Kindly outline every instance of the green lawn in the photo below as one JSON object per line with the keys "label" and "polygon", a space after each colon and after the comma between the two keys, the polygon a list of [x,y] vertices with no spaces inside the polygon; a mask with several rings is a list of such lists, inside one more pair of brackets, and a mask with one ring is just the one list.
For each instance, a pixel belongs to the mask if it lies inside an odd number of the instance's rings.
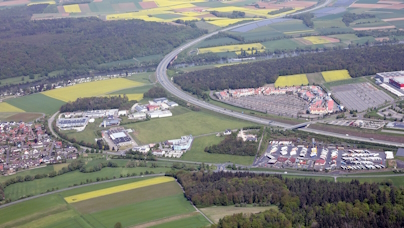
{"label": "green lawn", "polygon": [[198,44],[197,45],[198,48],[208,47],[217,46],[228,45],[232,44],[236,44],[240,43],[240,42],[234,39],[227,37],[221,37],[223,38],[211,39],[205,40]]}
{"label": "green lawn", "polygon": [[205,227],[211,224],[201,215],[197,215],[195,216],[194,216],[177,220],[154,226],[151,227],[154,228],[170,228],[174,227],[179,228],[196,228]]}
{"label": "green lawn", "polygon": [[35,112],[44,113],[48,115],[51,115],[58,111],[59,109],[65,102],[49,97],[40,93],[30,95],[7,100],[7,104],[8,103],[23,110],[27,112]]}
{"label": "green lawn", "polygon": [[[131,128],[135,130],[134,134],[137,139],[137,141],[143,144],[148,143],[165,141],[165,140],[178,138],[182,136],[191,134],[195,136],[208,133],[222,131],[229,128],[240,128],[246,126],[256,125],[255,124],[217,114],[204,110],[197,112],[191,111],[183,107],[175,107],[173,110],[173,116],[164,118],[154,119],[147,121],[125,125],[125,128]],[[176,114],[177,111],[183,114]]]}
{"label": "green lawn", "polygon": [[99,119],[95,119],[95,121],[94,123],[90,123],[86,126],[85,130],[78,132],[76,130],[72,130],[62,131],[64,133],[70,138],[74,138],[75,140],[79,142],[84,141],[84,142],[93,144],[96,143],[95,140],[95,138],[102,138],[100,137],[102,136],[97,133],[104,129],[105,128],[100,128],[99,125],[101,124],[102,120],[100,117]]}
{"label": "green lawn", "polygon": [[310,30],[312,29],[303,24],[304,23],[300,20],[290,20],[292,21],[287,21],[270,25],[272,28],[278,31],[285,32],[289,32],[306,30]]}
{"label": "green lawn", "polygon": [[359,83],[368,82],[365,78],[361,77],[357,78],[355,78],[343,80],[331,82],[325,83],[323,84],[326,88],[330,90],[332,88],[330,87],[338,86],[342,85],[349,84]]}
{"label": "green lawn", "polygon": [[134,225],[144,223],[155,220],[169,217],[177,215],[186,214],[195,211],[191,204],[185,199],[182,193],[177,195],[176,195],[148,201],[127,205],[87,215],[84,215],[84,218],[94,227],[113,227],[116,222],[121,222],[123,227],[133,226]]}
{"label": "green lawn", "polygon": [[283,36],[285,35],[283,33],[268,26],[263,26],[258,28],[244,33],[236,32],[228,32],[231,34],[244,37],[245,40],[249,42],[265,39],[269,38],[273,38]]}
{"label": "green lawn", "polygon": [[37,174],[47,174],[54,170],[53,166],[49,165],[49,166],[38,168],[30,170],[27,170],[19,172],[15,175],[6,176],[0,175],[0,183],[12,178],[13,178],[17,176],[21,176],[25,177],[27,175],[35,176]]}
{"label": "green lawn", "polygon": [[181,160],[192,161],[204,162],[217,163],[231,162],[236,164],[247,165],[251,165],[254,160],[254,156],[241,156],[221,154],[214,154],[208,153],[204,151],[205,147],[217,144],[221,142],[225,137],[218,137],[214,135],[210,135],[212,136],[207,136],[195,138],[190,151],[186,152],[181,158]]}
{"label": "green lawn", "polygon": [[118,167],[116,168],[104,168],[100,171],[91,173],[83,173],[76,171],[68,173],[52,178],[45,178],[37,180],[26,182],[19,183],[8,186],[5,190],[5,194],[6,198],[10,198],[12,200],[18,200],[21,196],[32,195],[37,195],[41,193],[45,192],[49,189],[55,188],[61,189],[66,188],[75,184],[79,184],[82,182],[86,182],[87,179],[91,179],[94,183],[97,177],[102,178],[107,177],[111,179],[115,176],[115,177],[119,178],[121,174],[126,175],[126,174],[136,172],[139,176],[140,172],[151,171],[155,173],[165,172],[171,169],[162,167],[156,168],[145,167],[127,168]]}

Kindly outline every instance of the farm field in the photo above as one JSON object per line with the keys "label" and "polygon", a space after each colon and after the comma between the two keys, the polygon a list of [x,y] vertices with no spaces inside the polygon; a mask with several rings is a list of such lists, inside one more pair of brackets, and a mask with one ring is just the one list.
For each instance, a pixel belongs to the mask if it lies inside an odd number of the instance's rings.
{"label": "farm field", "polygon": [[[195,136],[220,131],[230,128],[239,128],[254,125],[251,123],[212,113],[204,110],[197,112],[189,110],[183,107],[176,107],[174,112],[172,117],[155,119],[148,121],[141,122],[125,125],[126,128],[134,129],[135,140],[141,144],[166,141],[165,140],[178,138],[182,136],[191,134]],[[181,114],[176,114],[175,112],[181,112]],[[164,125],[164,129],[160,127]]]}
{"label": "farm field", "polygon": [[307,36],[309,37],[305,37],[302,39],[309,41],[313,44],[319,44],[336,43],[340,41],[337,39],[324,36]]}
{"label": "farm field", "polygon": [[44,94],[38,93],[26,96],[10,99],[7,100],[7,104],[8,103],[23,110],[27,112],[33,112],[44,113],[48,115],[52,115],[53,113],[57,112],[62,105],[66,103],[63,101],[46,96]]}
{"label": "farm field", "polygon": [[112,92],[117,90],[121,90],[127,88],[134,87],[142,85],[142,83],[122,78],[116,78],[118,79],[113,79],[98,81],[79,84],[73,86],[56,89],[47,91],[41,93],[49,97],[63,101],[67,102],[70,101],[74,101],[78,98],[83,97],[88,97],[97,96]]}
{"label": "farm field", "polygon": [[280,87],[295,86],[306,85],[309,83],[307,78],[305,74],[296,74],[298,75],[280,76],[279,76],[277,80],[275,82],[275,87]]}
{"label": "farm field", "polygon": [[85,183],[87,179],[95,182],[97,178],[103,178],[107,177],[111,180],[114,176],[119,178],[121,174],[126,176],[126,174],[137,173],[138,175],[142,172],[143,173],[146,171],[152,171],[155,173],[163,173],[171,169],[169,168],[161,167],[155,168],[145,167],[127,168],[117,167],[115,168],[103,168],[101,171],[89,173],[82,173],[78,171],[71,172],[58,176],[51,178],[45,178],[32,181],[19,183],[9,186],[5,189],[5,194],[6,198],[10,198],[12,200],[16,200],[23,196],[30,195],[37,195],[53,188],[56,189],[61,189],[66,188],[75,184]]}
{"label": "farm field", "polygon": [[19,122],[19,121],[28,122],[33,121],[43,116],[41,113],[25,113],[27,112],[22,113],[14,114],[2,120],[8,121],[12,121]]}
{"label": "farm field", "polygon": [[0,104],[0,108],[1,112],[23,112],[25,111],[14,106],[4,102],[1,102]]}
{"label": "farm field", "polygon": [[220,219],[226,216],[227,216],[240,213],[247,214],[258,213],[263,211],[272,209],[273,210],[278,210],[277,206],[256,207],[252,207],[252,204],[247,207],[236,207],[234,205],[230,206],[216,206],[203,208],[199,209],[215,223],[218,223]]}
{"label": "farm field", "polygon": [[267,41],[262,43],[266,48],[268,50],[274,52],[272,51],[279,50],[293,50],[299,47],[300,47],[304,46],[299,42],[294,41],[296,40],[290,39],[281,39],[283,40]]}
{"label": "farm field", "polygon": [[152,85],[146,85],[144,86],[134,87],[132,88],[120,90],[109,93],[108,95],[121,94],[142,94],[146,92],[154,86]]}
{"label": "farm field", "polygon": [[169,182],[139,188],[90,199],[74,203],[68,203],[62,198],[68,196],[72,196],[76,194],[88,194],[94,191],[102,191],[106,188],[121,188],[122,184],[124,185],[140,183],[146,181],[151,181],[162,177],[156,177],[148,178],[140,178],[99,184],[66,191],[58,194],[54,194],[23,202],[0,209],[2,216],[0,216],[0,227],[112,227],[118,222],[122,223],[123,227],[128,227],[142,224],[146,226],[170,224],[189,224],[188,218],[199,227],[209,225],[205,218],[201,219],[200,215],[184,197],[181,188],[173,179]]}
{"label": "farm field", "polygon": [[321,84],[325,82],[325,81],[321,73],[310,73],[305,75],[307,76],[307,77],[310,84],[316,83],[317,84]]}
{"label": "farm field", "polygon": [[338,81],[342,80],[351,79],[351,76],[350,76],[348,71],[346,70],[335,70],[333,71],[327,71],[320,73],[322,74],[325,81],[328,82]]}
{"label": "farm field", "polygon": [[221,163],[230,162],[243,165],[251,165],[254,160],[254,156],[241,156],[221,154],[214,154],[208,153],[204,151],[205,147],[213,145],[218,144],[225,138],[223,137],[218,137],[214,135],[207,136],[195,138],[192,144],[191,150],[187,152],[180,158],[181,160],[190,161],[206,162],[213,163]]}
{"label": "farm field", "polygon": [[245,51],[253,49],[260,51],[264,50],[265,48],[262,44],[258,43],[252,43],[250,44],[243,44],[229,45],[213,47],[205,48],[200,48],[199,51],[200,54],[209,53],[228,52],[237,52],[243,50]]}

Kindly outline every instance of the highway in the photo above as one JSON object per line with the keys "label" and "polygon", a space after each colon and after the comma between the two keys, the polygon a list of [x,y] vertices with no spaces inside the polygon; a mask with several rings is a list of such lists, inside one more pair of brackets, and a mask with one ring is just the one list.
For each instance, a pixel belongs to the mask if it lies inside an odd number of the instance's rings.
{"label": "highway", "polygon": [[[276,126],[278,127],[287,128],[293,126],[288,124],[272,121],[265,119],[225,109],[195,98],[175,86],[167,76],[167,68],[171,61],[180,53],[184,50],[220,32],[228,31],[236,28],[250,24],[257,23],[257,21],[253,21],[244,24],[240,24],[211,33],[198,38],[183,45],[169,53],[164,58],[159,64],[156,70],[157,80],[165,89],[174,95],[188,102],[200,107],[229,116],[252,122],[259,124]],[[300,130],[307,132],[340,138],[364,142],[395,146],[397,147],[404,146],[404,139],[403,143],[399,143],[386,141],[359,137],[318,130],[306,128],[301,128]],[[296,13],[297,14],[303,13],[321,8],[329,4],[332,0],[328,0],[322,4],[310,9]],[[273,20],[274,18],[262,20],[261,21]]]}

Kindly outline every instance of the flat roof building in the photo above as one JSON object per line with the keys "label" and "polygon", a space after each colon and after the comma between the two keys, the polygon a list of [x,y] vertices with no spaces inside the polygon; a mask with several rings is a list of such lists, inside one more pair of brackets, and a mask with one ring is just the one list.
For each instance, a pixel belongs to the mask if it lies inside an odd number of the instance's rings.
{"label": "flat roof building", "polygon": [[158,104],[163,103],[167,103],[168,102],[167,98],[163,97],[161,98],[157,98],[153,99],[154,102]]}
{"label": "flat roof building", "polygon": [[404,76],[404,71],[395,71],[393,72],[387,72],[377,73],[375,78],[380,79],[380,81],[384,82],[385,83],[389,83],[389,81],[391,78]]}
{"label": "flat roof building", "polygon": [[389,83],[395,87],[400,89],[404,89],[404,76],[400,76],[402,77],[395,77],[390,79],[389,82]]}
{"label": "flat roof building", "polygon": [[171,145],[172,145],[174,151],[175,150],[188,150],[191,146],[193,140],[193,136],[191,135],[187,136],[182,136],[181,139],[170,140],[166,141],[166,144]]}
{"label": "flat roof building", "polygon": [[58,126],[60,130],[75,130],[80,131],[84,130],[89,120],[88,118],[72,118],[66,119],[62,118],[57,120],[57,126]]}

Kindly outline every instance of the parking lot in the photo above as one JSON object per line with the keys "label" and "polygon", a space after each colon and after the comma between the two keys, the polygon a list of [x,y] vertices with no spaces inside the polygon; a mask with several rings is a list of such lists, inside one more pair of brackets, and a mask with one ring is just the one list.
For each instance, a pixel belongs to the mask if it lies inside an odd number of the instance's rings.
{"label": "parking lot", "polygon": [[342,104],[349,110],[356,110],[359,112],[367,110],[369,108],[378,107],[386,102],[390,102],[394,99],[388,95],[383,91],[379,90],[375,87],[369,83],[359,83],[357,84],[352,84],[337,86],[331,88],[336,98],[340,100]]}
{"label": "parking lot", "polygon": [[235,98],[231,97],[228,99],[221,101],[228,103],[232,105],[241,107],[262,112],[265,112],[278,115],[279,114],[286,116],[290,116],[295,117],[300,113],[306,113],[307,108],[308,106],[308,102],[294,95],[271,95],[267,96],[261,95],[251,96]]}
{"label": "parking lot", "polygon": [[282,141],[282,143],[274,141],[268,147],[264,155],[254,161],[253,166],[257,167],[278,168],[300,169],[324,171],[343,170],[349,170],[351,171],[383,169],[386,167],[386,157],[384,153],[357,149],[336,148],[335,146],[331,145],[319,146],[315,147],[302,145],[295,145],[291,142],[287,143]]}

